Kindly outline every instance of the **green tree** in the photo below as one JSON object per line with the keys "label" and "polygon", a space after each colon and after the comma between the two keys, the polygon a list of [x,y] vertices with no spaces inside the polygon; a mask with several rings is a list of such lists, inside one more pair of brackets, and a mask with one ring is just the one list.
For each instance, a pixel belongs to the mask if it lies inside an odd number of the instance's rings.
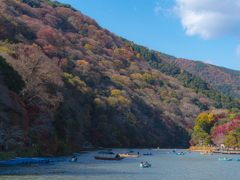
{"label": "green tree", "polygon": [[225,142],[225,146],[230,147],[238,147],[239,149],[240,145],[240,127],[236,127],[234,131],[229,132],[229,133]]}

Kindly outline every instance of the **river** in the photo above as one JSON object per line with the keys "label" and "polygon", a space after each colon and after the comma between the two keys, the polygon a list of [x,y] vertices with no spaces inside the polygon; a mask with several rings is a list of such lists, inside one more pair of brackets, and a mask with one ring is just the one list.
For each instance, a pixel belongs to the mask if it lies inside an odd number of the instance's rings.
{"label": "river", "polygon": [[[97,155],[97,152],[91,152],[78,156],[78,163],[63,162],[59,162],[52,166],[39,166],[38,164],[17,166],[0,167],[0,180],[6,179],[15,180],[44,180],[46,179],[51,180],[55,179],[64,180],[68,179],[71,180],[79,179],[100,180],[105,179],[123,180],[156,179],[188,180],[203,179],[203,180],[210,179],[240,179],[240,161],[236,161],[236,157],[240,159],[240,155],[227,155],[228,159],[232,157],[233,161],[227,162],[218,161],[219,157],[223,158],[226,156],[221,154],[206,155],[202,155],[198,152],[192,152],[183,156],[177,156],[173,154],[166,154],[170,150],[162,149],[158,151],[144,149],[140,149],[140,154],[150,152],[154,155],[152,156],[141,156],[137,158],[126,158],[120,161],[111,161],[95,160],[93,156]],[[140,168],[138,167],[141,161],[151,163],[153,167],[149,168]],[[126,149],[113,149],[113,152],[118,153]],[[134,148],[135,154],[136,154],[138,150]],[[176,150],[180,152],[185,150]],[[69,159],[71,156],[65,158]]]}

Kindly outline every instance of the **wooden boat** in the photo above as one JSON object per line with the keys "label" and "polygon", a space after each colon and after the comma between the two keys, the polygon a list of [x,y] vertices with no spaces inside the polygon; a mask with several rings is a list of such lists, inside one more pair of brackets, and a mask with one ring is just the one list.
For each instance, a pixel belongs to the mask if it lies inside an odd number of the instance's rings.
{"label": "wooden boat", "polygon": [[232,161],[232,159],[217,159],[220,161]]}
{"label": "wooden boat", "polygon": [[150,168],[151,166],[151,164],[146,165],[148,166],[139,166],[139,168]]}
{"label": "wooden boat", "polygon": [[118,154],[122,157],[138,157],[142,155],[138,154],[140,155],[130,155],[122,154]]}
{"label": "wooden boat", "polygon": [[200,152],[201,155],[212,155],[213,153],[214,152],[210,153],[204,152]]}
{"label": "wooden boat", "polygon": [[106,157],[94,156],[95,159],[102,160],[121,160],[125,158],[125,157],[116,158],[114,157]]}
{"label": "wooden boat", "polygon": [[94,156],[95,159],[102,160],[120,160],[124,159],[124,157],[120,157],[120,154],[119,157],[115,158],[117,157],[108,157],[106,156],[110,154],[111,155],[115,154],[111,151],[99,151],[98,154],[102,154],[105,155],[103,154],[107,155],[104,157],[103,155],[102,157],[98,156]]}

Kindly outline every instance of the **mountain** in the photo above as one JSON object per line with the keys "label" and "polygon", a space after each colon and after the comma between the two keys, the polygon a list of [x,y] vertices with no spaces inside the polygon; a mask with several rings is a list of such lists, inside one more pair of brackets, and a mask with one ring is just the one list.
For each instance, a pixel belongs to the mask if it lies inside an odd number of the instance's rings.
{"label": "mountain", "polygon": [[[49,0],[0,0],[0,53],[3,63],[13,68],[10,74],[1,69],[1,76],[0,83],[19,96],[26,114],[24,135],[27,140],[23,143],[34,143],[40,151],[61,154],[85,144],[92,144],[96,146],[113,147],[136,147],[140,146],[157,147],[187,147],[197,116],[203,111],[212,110],[218,107],[230,109],[235,108],[240,108],[240,102],[226,95],[222,95],[212,86],[200,78],[167,61],[173,57],[156,51],[150,50],[146,47],[137,45],[103,28],[95,21],[69,5]],[[9,76],[18,77],[7,82]],[[2,113],[9,112],[9,109],[1,109]],[[18,124],[7,124],[11,127],[16,127]],[[4,141],[5,143],[15,138],[13,137]],[[7,137],[3,133],[0,138]]]}
{"label": "mountain", "polygon": [[175,64],[179,67],[194,74],[207,82],[211,85],[217,90],[222,93],[230,96],[233,98],[240,98],[240,71],[230,69],[210,64],[204,63],[200,61],[195,61],[179,58],[172,58],[167,60],[169,61],[167,62],[171,62]]}

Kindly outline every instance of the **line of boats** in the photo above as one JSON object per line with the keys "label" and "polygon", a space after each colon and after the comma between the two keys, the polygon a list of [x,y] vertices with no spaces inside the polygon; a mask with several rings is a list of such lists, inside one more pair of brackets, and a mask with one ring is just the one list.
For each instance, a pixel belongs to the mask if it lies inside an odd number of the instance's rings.
{"label": "line of boats", "polygon": [[[64,158],[50,158],[34,157],[35,158],[27,157],[15,157],[17,158],[7,160],[5,161],[0,161],[0,165],[15,165],[32,164],[38,164],[42,166],[53,165],[56,163],[54,162],[63,162],[67,160]],[[42,163],[43,161],[46,162],[48,161],[50,163],[44,163],[44,164]]]}

